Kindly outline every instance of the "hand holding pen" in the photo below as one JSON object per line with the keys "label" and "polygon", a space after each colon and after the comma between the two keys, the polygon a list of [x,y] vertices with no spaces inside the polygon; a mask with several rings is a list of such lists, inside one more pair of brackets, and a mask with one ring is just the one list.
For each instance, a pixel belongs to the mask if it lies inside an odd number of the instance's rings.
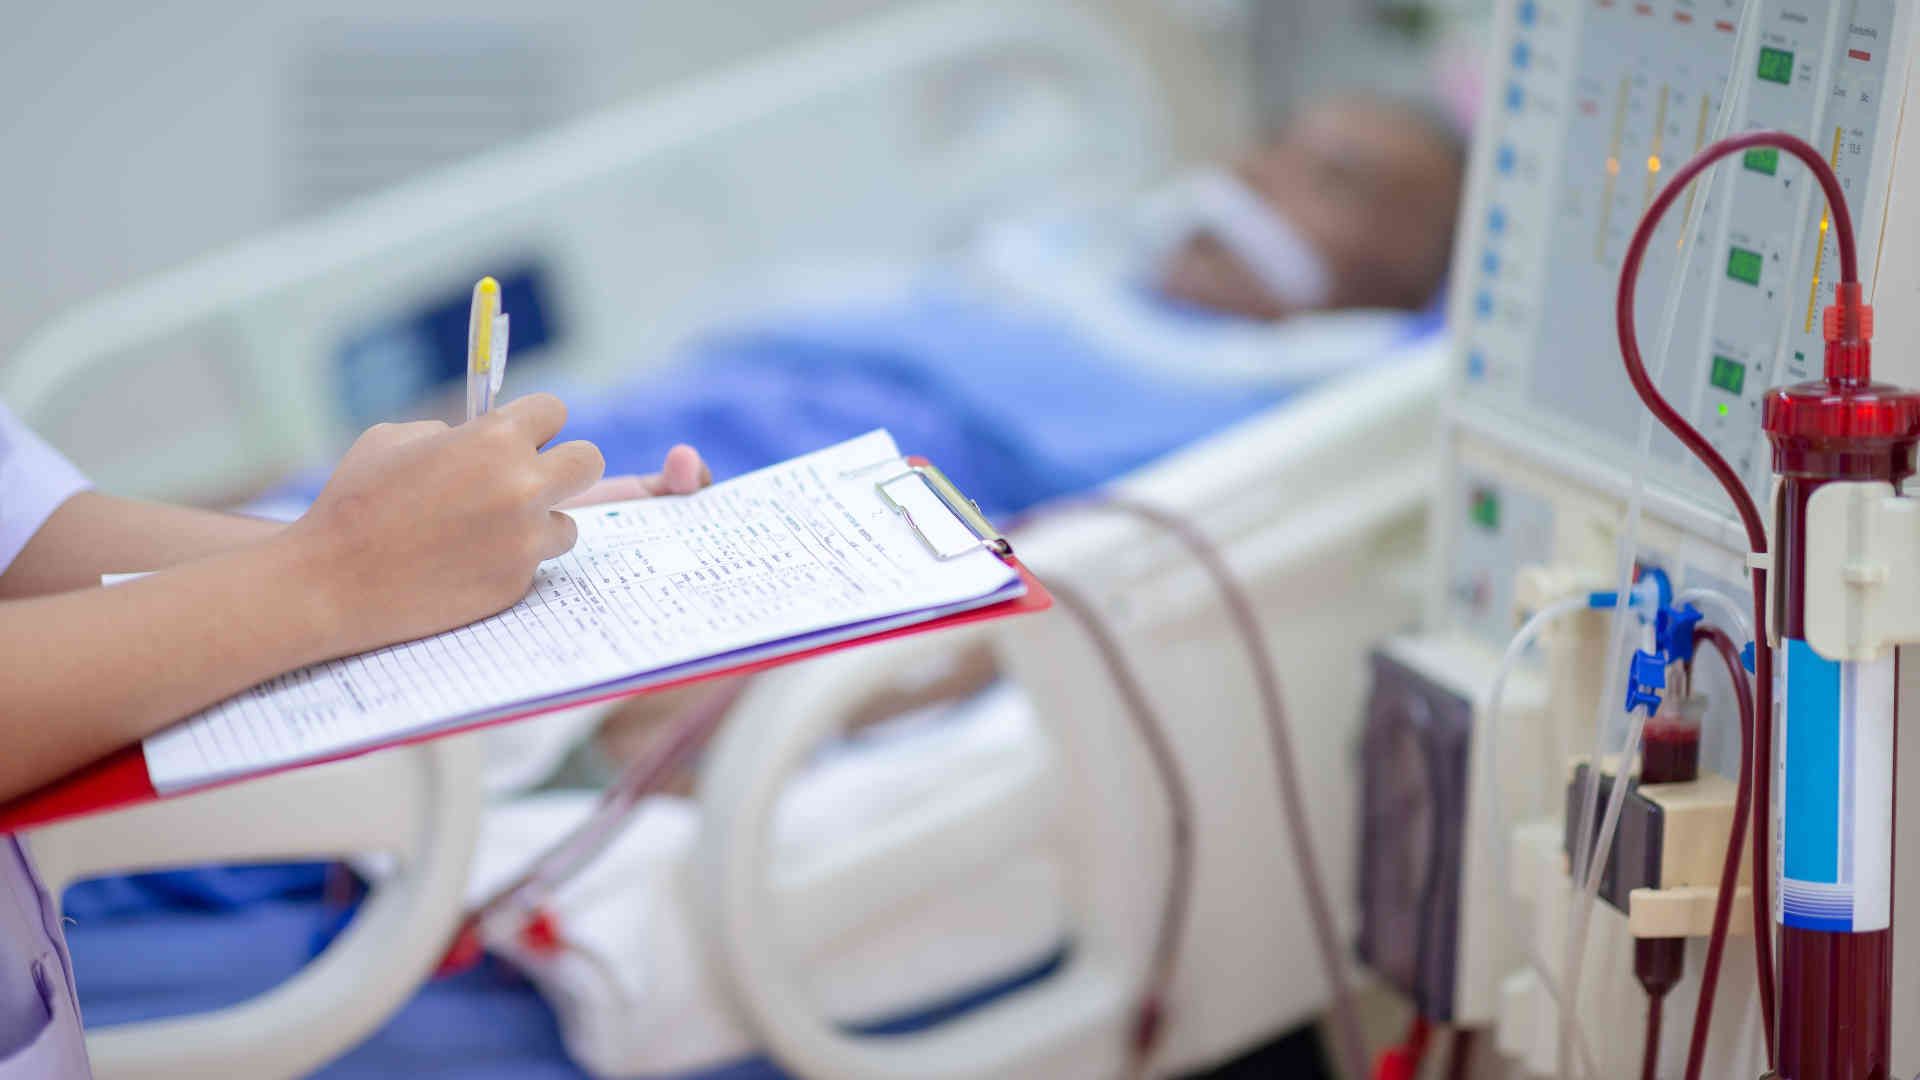
{"label": "hand holding pen", "polygon": [[[467,378],[467,421],[489,413],[502,387],[508,349],[510,316],[503,312],[499,284],[490,276],[482,278],[474,287],[470,312]],[[607,477],[584,492],[560,503],[562,508],[665,495],[689,494],[712,483],[712,473],[694,449],[682,443],[669,450],[659,473],[641,476],[629,474]]]}

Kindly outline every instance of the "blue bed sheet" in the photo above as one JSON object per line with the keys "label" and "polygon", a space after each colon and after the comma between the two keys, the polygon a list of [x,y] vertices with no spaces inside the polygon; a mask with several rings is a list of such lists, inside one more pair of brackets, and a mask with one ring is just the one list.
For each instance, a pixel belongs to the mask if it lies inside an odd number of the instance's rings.
{"label": "blue bed sheet", "polygon": [[[69,944],[74,958],[83,1016],[90,1025],[181,1015],[233,1004],[269,989],[297,971],[345,925],[352,908],[338,899],[341,871],[314,864],[226,868],[115,878],[75,885],[65,897]],[[419,1075],[478,1080],[583,1080],[587,1075],[568,1059],[555,1017],[530,982],[490,957],[475,968],[428,983],[372,1037],[314,1075],[322,1080],[372,1080]],[[876,1035],[907,1033],[933,1026],[1052,974],[1064,961],[1064,950],[1029,968],[948,999],[855,1028]],[[788,1075],[762,1055],[659,1080],[788,1080]]]}
{"label": "blue bed sheet", "polygon": [[[305,965],[347,923],[353,908],[336,897],[341,870],[307,864],[203,869],[107,879],[73,886],[64,901],[84,1020],[91,1025],[181,1015],[234,1004],[271,988]],[[369,1040],[315,1075],[330,1080],[372,1080],[404,1075],[541,1080],[582,1080],[586,1075],[567,1058],[554,1017],[529,983],[506,966],[490,959],[474,969],[429,984]]]}
{"label": "blue bed sheet", "polygon": [[[1153,369],[1111,355],[1068,319],[937,281],[887,299],[792,315],[696,340],[669,365],[589,393],[559,385],[573,416],[561,438],[586,438],[602,448],[611,473],[652,472],[675,442],[692,443],[705,455],[718,479],[725,479],[885,427],[905,450],[933,459],[991,515],[1011,514],[1057,497],[1083,492],[1277,404],[1303,387],[1287,383],[1233,384]],[[311,500],[326,476],[313,471],[272,494],[275,505]],[[1164,319],[1186,325],[1225,317],[1157,303]],[[1419,317],[1409,317],[1408,336],[1420,334]]]}
{"label": "blue bed sheet", "polygon": [[1087,490],[1278,403],[1300,388],[1287,385],[1231,386],[1154,371],[1109,356],[1065,319],[949,289],[929,286],[888,301],[786,317],[782,320],[697,341],[678,362],[588,397],[575,397],[565,437],[590,439],[601,447],[612,471],[651,471],[674,442],[690,442],[702,451],[722,479],[884,427],[890,429],[903,449],[933,459],[990,514],[1009,514],[1050,499]]}

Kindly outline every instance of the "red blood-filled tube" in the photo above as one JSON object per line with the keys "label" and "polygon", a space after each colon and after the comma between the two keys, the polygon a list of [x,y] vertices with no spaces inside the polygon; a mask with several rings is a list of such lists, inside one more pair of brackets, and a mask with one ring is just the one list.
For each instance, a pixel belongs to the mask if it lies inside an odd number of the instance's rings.
{"label": "red blood-filled tube", "polygon": [[1874,795],[1890,798],[1897,667],[1892,651],[1875,661],[1838,661],[1818,655],[1806,641],[1805,609],[1810,499],[1824,484],[1849,481],[1885,481],[1897,488],[1915,472],[1915,447],[1920,441],[1920,394],[1870,381],[1869,362],[1870,314],[1855,284],[1843,284],[1827,317],[1827,377],[1768,392],[1764,414],[1778,483],[1774,517],[1775,611],[1785,689],[1776,746],[1776,784],[1775,917],[1780,933],[1776,1069],[1783,1080],[1876,1080],[1889,1076],[1892,951],[1891,900],[1893,825]]}
{"label": "red blood-filled tube", "polygon": [[[1769,643],[1777,640],[1784,704],[1775,733],[1775,649],[1764,645],[1756,652],[1752,778],[1756,979],[1767,1016],[1769,1061],[1786,1080],[1873,1080],[1888,1077],[1893,833],[1892,803],[1897,661],[1890,650],[1870,661],[1838,661],[1818,655],[1805,640],[1806,544],[1810,501],[1821,486],[1836,482],[1885,481],[1897,488],[1914,472],[1915,443],[1920,441],[1920,394],[1870,382],[1871,311],[1861,301],[1858,252],[1842,183],[1821,153],[1796,136],[1764,130],[1718,140],[1677,170],[1651,203],[1628,244],[1616,299],[1616,326],[1626,373],[1647,408],[1709,470],[1735,507],[1754,556],[1755,629]],[[1714,162],[1760,146],[1775,147],[1804,163],[1820,186],[1832,215],[1842,278],[1826,320],[1825,379],[1767,393],[1765,416],[1778,483],[1771,532],[1738,474],[1714,446],[1676,410],[1652,382],[1639,351],[1634,315],[1635,285],[1654,228],[1679,195]],[[1698,1010],[1688,1053],[1687,1080],[1702,1076],[1709,1009]],[[1774,995],[1773,956],[1765,931],[1769,894],[1778,899],[1772,919],[1782,928],[1782,993]],[[1717,917],[1701,999],[1705,1005],[1726,923]]]}
{"label": "red blood-filled tube", "polygon": [[[1676,703],[1671,702],[1646,723],[1643,734],[1640,780],[1641,784],[1667,784],[1697,780],[1701,730],[1697,698]],[[1637,980],[1648,995],[1647,1027],[1644,1034],[1642,1080],[1656,1080],[1663,1014],[1666,998],[1683,974],[1686,938],[1643,938],[1635,940],[1633,969]]]}
{"label": "red blood-filled tube", "polygon": [[1642,784],[1661,784],[1697,780],[1701,735],[1698,717],[1680,716],[1661,713],[1647,721],[1643,732],[1641,778]]}

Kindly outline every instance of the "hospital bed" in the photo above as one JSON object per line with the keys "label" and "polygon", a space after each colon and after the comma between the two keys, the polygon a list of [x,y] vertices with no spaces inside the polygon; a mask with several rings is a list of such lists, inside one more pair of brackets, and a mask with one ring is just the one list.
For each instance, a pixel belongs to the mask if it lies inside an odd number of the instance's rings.
{"label": "hospital bed", "polygon": [[[935,4],[877,18],[862,28],[676,90],[156,278],[63,317],[0,372],[0,396],[116,490],[180,497],[232,491],[338,448],[357,420],[330,373],[344,350],[503,264],[534,267],[554,327],[540,363],[591,381],[739,309],[770,266],[819,253],[912,261],[935,253],[977,223],[1036,197],[1131,192],[1168,168],[1167,136],[1141,63],[1090,17],[1066,5]],[[760,680],[738,706],[699,783],[702,830],[693,873],[708,913],[706,951],[740,1017],[784,1069],[806,1076],[1114,1075],[1145,963],[1156,888],[1170,861],[1164,796],[1119,719],[1119,702],[1069,624],[1045,617],[981,632],[1031,699],[1053,752],[1001,789],[925,805],[862,848],[800,880],[766,881],[761,854],[779,789],[857,700],[928,653],[963,644],[952,635],[806,665]],[[1435,355],[1333,382],[1126,479],[1123,491],[1190,519],[1224,548],[1236,575],[1260,604],[1307,771],[1313,833],[1341,907],[1352,891],[1353,770],[1366,644],[1415,619],[1439,374]],[[268,1000],[158,1025],[95,1032],[101,1075],[299,1074],[360,1040],[427,975],[452,925],[473,833],[461,823],[477,797],[476,752],[457,739],[44,831],[31,841],[56,882],[116,868],[394,850],[405,870],[378,883],[354,929]],[[1221,1060],[1325,1007],[1250,684],[1217,599],[1185,553],[1134,523],[1089,512],[1037,521],[1017,541],[1036,571],[1076,583],[1112,621],[1172,730],[1180,767],[1199,797],[1196,895],[1184,929],[1163,1072]],[[858,1035],[820,1018],[800,969],[1013,851],[1049,859],[1073,928],[1057,971],[953,1021],[916,1034]],[[367,809],[362,824],[295,827],[347,802]],[[296,1011],[307,1019],[297,1040],[268,1040]]]}

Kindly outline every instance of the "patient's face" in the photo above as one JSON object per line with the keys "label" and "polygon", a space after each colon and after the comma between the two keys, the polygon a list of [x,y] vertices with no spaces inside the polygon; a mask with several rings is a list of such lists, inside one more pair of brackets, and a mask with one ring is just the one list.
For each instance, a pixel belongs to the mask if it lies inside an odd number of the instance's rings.
{"label": "patient's face", "polygon": [[[1240,176],[1294,225],[1328,262],[1336,285],[1327,307],[1421,307],[1434,295],[1445,272],[1462,177],[1458,154],[1423,118],[1390,103],[1357,99],[1327,101],[1307,107],[1271,142],[1234,163]],[[1168,295],[1209,307],[1270,320],[1292,314],[1274,301],[1228,250],[1208,235],[1192,237],[1170,260],[1161,283]]]}

